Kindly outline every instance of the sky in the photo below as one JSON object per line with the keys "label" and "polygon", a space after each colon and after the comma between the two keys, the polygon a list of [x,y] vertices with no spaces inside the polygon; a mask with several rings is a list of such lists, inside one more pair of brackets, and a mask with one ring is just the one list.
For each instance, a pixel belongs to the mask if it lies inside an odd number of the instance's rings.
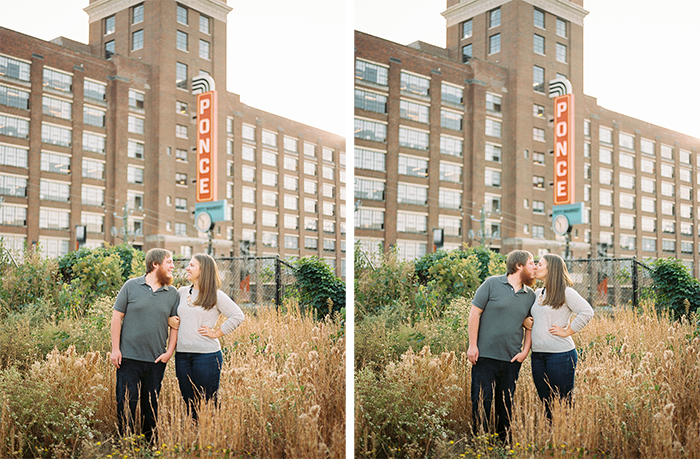
{"label": "sky", "polygon": [[[697,19],[700,15],[700,2],[684,0],[584,0],[584,7],[589,13],[584,20],[584,93],[597,98],[599,105],[610,110],[685,134],[700,138],[700,124],[697,109],[700,105],[700,87],[697,76],[700,72],[700,60],[696,55],[700,45],[700,36],[697,32]],[[446,0],[354,0],[355,16],[354,25],[355,29],[402,44],[408,44],[418,40],[445,47],[445,21],[441,14],[446,8]]]}
{"label": "sky", "polygon": [[[228,0],[228,5],[233,8],[228,17],[228,73],[227,90],[240,95],[244,104],[340,135],[345,135],[349,124],[346,92],[352,83],[351,28],[346,19],[352,16],[352,11],[348,14],[345,0],[268,0],[262,1]],[[88,43],[88,15],[82,10],[89,4],[89,0],[41,0],[17,1],[3,0],[0,25],[47,41],[61,36]]]}

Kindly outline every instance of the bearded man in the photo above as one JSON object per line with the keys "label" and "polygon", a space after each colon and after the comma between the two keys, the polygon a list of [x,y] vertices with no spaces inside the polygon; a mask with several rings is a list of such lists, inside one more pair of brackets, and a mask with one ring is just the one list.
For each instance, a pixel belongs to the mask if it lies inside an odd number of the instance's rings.
{"label": "bearded man", "polygon": [[535,265],[532,253],[522,250],[517,250],[508,254],[506,263],[507,274],[488,278],[478,289],[473,299],[468,324],[469,346],[467,356],[472,365],[471,376],[471,391],[473,426],[476,435],[481,426],[488,432],[488,423],[490,418],[491,406],[495,401],[496,432],[502,440],[506,440],[512,411],[512,400],[521,365],[531,349],[531,330],[523,328],[523,322],[528,315],[535,300],[535,292],[529,287],[535,284]]}
{"label": "bearded man", "polygon": [[[157,418],[158,398],[166,365],[174,352],[177,340],[177,329],[172,329],[169,334],[168,318],[172,316],[176,316],[179,296],[176,288],[172,287],[174,265],[171,251],[156,248],[148,251],[145,258],[147,273],[143,276],[128,280],[121,289],[115,301],[111,323],[111,340],[112,344],[111,361],[116,368],[116,395],[119,433],[123,436],[133,431],[137,403],[140,399],[142,432],[148,441],[152,440]],[[129,414],[125,410],[125,404],[128,400]]]}

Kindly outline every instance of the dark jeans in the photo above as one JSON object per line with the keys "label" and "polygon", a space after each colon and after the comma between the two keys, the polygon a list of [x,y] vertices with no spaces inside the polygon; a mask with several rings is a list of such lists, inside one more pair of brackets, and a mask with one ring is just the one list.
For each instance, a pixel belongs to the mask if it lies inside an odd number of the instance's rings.
{"label": "dark jeans", "polygon": [[187,353],[177,352],[175,356],[176,372],[181,393],[188,407],[188,413],[191,413],[194,419],[197,419],[197,414],[195,409],[200,398],[203,396],[206,401],[213,400],[216,402],[216,394],[218,390],[220,381],[220,376],[223,359],[221,350],[213,353]]}
{"label": "dark jeans", "polygon": [[495,410],[496,432],[502,440],[506,440],[507,430],[510,426],[510,421],[512,410],[512,400],[521,366],[521,363],[516,361],[512,362],[479,357],[477,363],[472,367],[471,376],[471,389],[472,411],[474,433],[478,434],[479,425],[483,427],[485,431],[489,432],[489,423],[492,403],[495,403]]}
{"label": "dark jeans", "polygon": [[544,401],[548,418],[551,419],[551,409],[550,405],[553,397],[560,397],[570,402],[574,385],[575,375],[575,371],[577,364],[577,351],[574,349],[568,352],[554,353],[532,352],[531,362],[533,378],[540,400]]}
{"label": "dark jeans", "polygon": [[[158,398],[166,364],[161,362],[157,363],[127,359],[123,358],[120,366],[117,370],[116,391],[118,422],[119,433],[123,436],[133,431],[137,404],[140,399],[142,432],[150,443],[157,422]],[[128,396],[129,417],[125,411],[125,402]]]}

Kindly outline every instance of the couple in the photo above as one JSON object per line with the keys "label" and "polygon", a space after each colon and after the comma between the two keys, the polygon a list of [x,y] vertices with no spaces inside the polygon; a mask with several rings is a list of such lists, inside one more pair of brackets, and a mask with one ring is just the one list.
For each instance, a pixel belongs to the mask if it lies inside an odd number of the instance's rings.
{"label": "couple", "polygon": [[[505,441],[512,411],[512,400],[521,365],[532,347],[532,375],[539,397],[545,404],[547,415],[551,420],[550,402],[556,396],[570,400],[573,389],[577,355],[571,335],[582,330],[594,315],[589,303],[575,291],[563,258],[554,254],[544,254],[536,267],[532,254],[522,250],[510,252],[507,258],[507,275],[489,277],[478,289],[473,299],[468,324],[469,347],[468,358],[472,365],[471,384],[472,414],[475,434],[482,425],[487,432],[492,402],[495,403],[496,433]],[[543,281],[544,287],[534,291],[530,288],[536,279]],[[569,325],[572,313],[578,314]]]}
{"label": "couple", "polygon": [[[166,365],[175,351],[176,374],[182,395],[195,420],[197,399],[201,394],[208,400],[216,400],[223,358],[218,338],[233,331],[245,319],[242,310],[220,289],[221,281],[215,260],[207,254],[197,254],[191,259],[187,268],[187,279],[193,284],[176,290],[172,285],[174,264],[171,251],[156,248],[148,251],[145,258],[147,273],[143,276],[128,280],[121,289],[116,299],[111,322],[111,339],[112,343],[111,362],[117,369],[116,394],[119,434],[123,435],[132,430],[137,404],[140,397],[142,431],[148,442],[152,440],[157,418],[158,396]],[[219,329],[213,330],[221,313],[228,318]],[[130,418],[125,410],[127,396]]]}

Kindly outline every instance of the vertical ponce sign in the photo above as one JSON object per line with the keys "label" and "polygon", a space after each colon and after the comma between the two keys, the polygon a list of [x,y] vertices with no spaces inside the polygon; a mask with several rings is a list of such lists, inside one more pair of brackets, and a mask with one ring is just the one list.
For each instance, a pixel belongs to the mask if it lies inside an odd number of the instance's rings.
{"label": "vertical ponce sign", "polygon": [[197,165],[196,202],[207,202],[217,200],[217,175],[216,171],[217,159],[217,91],[211,91],[209,92],[197,94],[196,109],[197,107],[197,145],[196,149],[197,153]]}
{"label": "vertical ponce sign", "polygon": [[574,94],[566,94],[554,98],[554,205],[570,204],[574,202],[574,134]]}

